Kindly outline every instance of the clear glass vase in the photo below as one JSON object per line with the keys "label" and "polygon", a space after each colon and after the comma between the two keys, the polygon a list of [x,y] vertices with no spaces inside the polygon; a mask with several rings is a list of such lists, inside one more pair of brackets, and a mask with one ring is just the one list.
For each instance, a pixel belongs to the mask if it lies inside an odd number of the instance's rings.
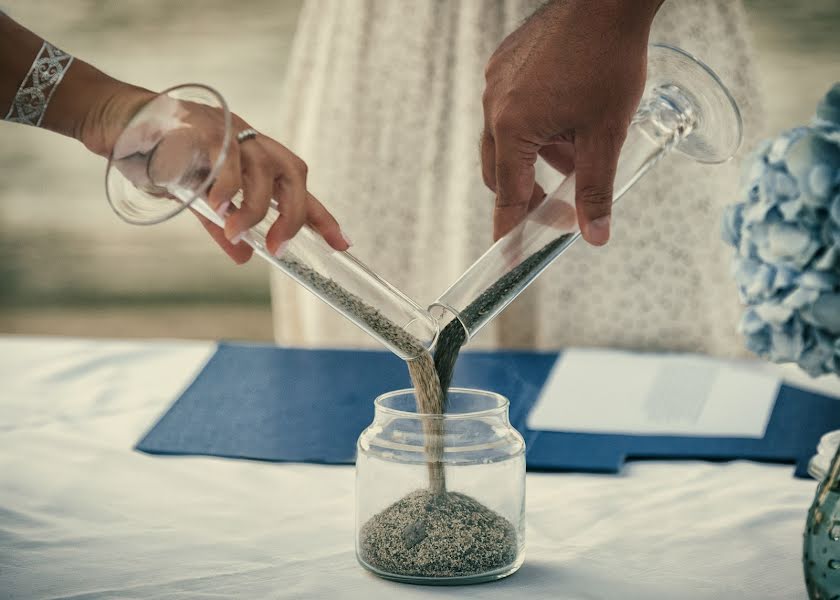
{"label": "clear glass vase", "polygon": [[809,510],[804,534],[803,553],[803,564],[806,586],[810,600],[840,600],[840,429],[823,436],[818,447],[818,451],[809,464],[809,473],[820,481],[814,500]]}
{"label": "clear glass vase", "polygon": [[[148,102],[134,115],[117,139],[106,170],[105,185],[108,201],[116,213],[127,222],[138,225],[155,225],[190,209],[222,228],[232,208],[240,208],[243,198],[241,191],[232,198],[231,207],[218,215],[207,201],[209,192],[229,154],[235,147],[231,113],[223,97],[210,87],[199,84],[184,84],[165,90]],[[304,226],[280,256],[275,256],[265,247],[268,231],[279,215],[280,208],[273,199],[263,220],[243,234],[242,241],[251,246],[256,254],[292,278],[403,359],[410,360],[433,347],[438,334],[438,326],[429,313],[371,270],[349,252],[335,252],[310,226]],[[209,110],[214,111],[224,124],[223,134],[214,138],[190,124],[192,120]]]}
{"label": "clear glass vase", "polygon": [[358,437],[356,467],[356,555],[363,567],[382,577],[403,582],[440,585],[477,583],[502,578],[515,572],[523,563],[525,538],[525,442],[509,422],[507,398],[491,392],[451,388],[447,413],[440,415],[418,414],[413,390],[400,390],[376,398],[374,422]]}

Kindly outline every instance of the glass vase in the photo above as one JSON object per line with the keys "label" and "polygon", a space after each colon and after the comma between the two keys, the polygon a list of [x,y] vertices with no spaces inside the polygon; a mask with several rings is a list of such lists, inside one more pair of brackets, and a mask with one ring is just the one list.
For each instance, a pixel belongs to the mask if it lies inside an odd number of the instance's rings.
{"label": "glass vase", "polygon": [[525,442],[509,421],[507,399],[495,393],[452,387],[446,414],[418,414],[413,390],[396,391],[376,398],[374,420],[358,439],[356,470],[356,554],[361,566],[386,579],[412,583],[446,585],[477,583],[502,578],[515,572],[523,563],[525,539]]}

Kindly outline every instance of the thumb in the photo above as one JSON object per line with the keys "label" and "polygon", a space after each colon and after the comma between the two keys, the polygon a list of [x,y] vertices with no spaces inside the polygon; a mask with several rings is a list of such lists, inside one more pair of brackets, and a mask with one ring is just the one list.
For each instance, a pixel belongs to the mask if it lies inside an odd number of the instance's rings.
{"label": "thumb", "polygon": [[496,155],[495,160],[496,189],[497,193],[494,217],[494,239],[498,239],[508,233],[527,216],[535,184],[535,165],[539,149],[536,145],[516,139],[513,135],[495,138]]}
{"label": "thumb", "polygon": [[576,189],[575,204],[582,235],[591,245],[600,246],[606,244],[610,236],[610,224],[614,182],[619,154],[626,134],[626,129],[612,129],[608,128],[592,132],[588,132],[577,137],[575,143],[575,167]]}

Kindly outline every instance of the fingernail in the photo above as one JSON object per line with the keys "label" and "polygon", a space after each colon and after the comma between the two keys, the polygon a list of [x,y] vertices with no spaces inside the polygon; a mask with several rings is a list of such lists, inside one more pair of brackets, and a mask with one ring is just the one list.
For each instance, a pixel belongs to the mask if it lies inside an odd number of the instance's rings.
{"label": "fingernail", "polygon": [[348,246],[352,246],[353,244],[352,240],[349,237],[343,230],[340,230],[340,234],[342,238],[346,243]]}
{"label": "fingernail", "polygon": [[275,256],[279,258],[280,257],[284,254],[288,247],[288,241],[283,241],[278,247],[274,254]]}
{"label": "fingernail", "polygon": [[606,215],[598,218],[590,222],[587,227],[587,241],[591,244],[598,246],[606,244],[608,242],[610,235],[610,216]]}
{"label": "fingernail", "polygon": [[227,212],[227,210],[230,205],[230,201],[228,200],[224,202],[223,202],[215,211],[217,215],[221,217],[225,217]]}
{"label": "fingernail", "polygon": [[228,238],[231,244],[235,245],[241,242],[244,234],[244,232],[240,232],[240,233]]}

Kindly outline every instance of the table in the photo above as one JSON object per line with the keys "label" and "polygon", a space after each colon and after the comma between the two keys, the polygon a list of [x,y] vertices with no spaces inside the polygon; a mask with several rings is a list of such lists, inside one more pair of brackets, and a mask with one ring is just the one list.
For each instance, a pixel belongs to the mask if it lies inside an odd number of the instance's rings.
{"label": "table", "polygon": [[134,452],[132,446],[191,380],[212,353],[213,343],[168,341],[139,342],[19,337],[0,337],[0,598],[169,598],[420,599],[424,598],[669,599],[789,599],[805,597],[800,565],[801,531],[816,482],[793,479],[791,466],[748,463],[646,462],[629,464],[620,476],[573,474],[529,474],[527,478],[527,561],[518,574],[497,583],[457,588],[429,588],[385,582],[360,569],[353,552],[353,468],[278,464],[199,457],[158,457]]}

